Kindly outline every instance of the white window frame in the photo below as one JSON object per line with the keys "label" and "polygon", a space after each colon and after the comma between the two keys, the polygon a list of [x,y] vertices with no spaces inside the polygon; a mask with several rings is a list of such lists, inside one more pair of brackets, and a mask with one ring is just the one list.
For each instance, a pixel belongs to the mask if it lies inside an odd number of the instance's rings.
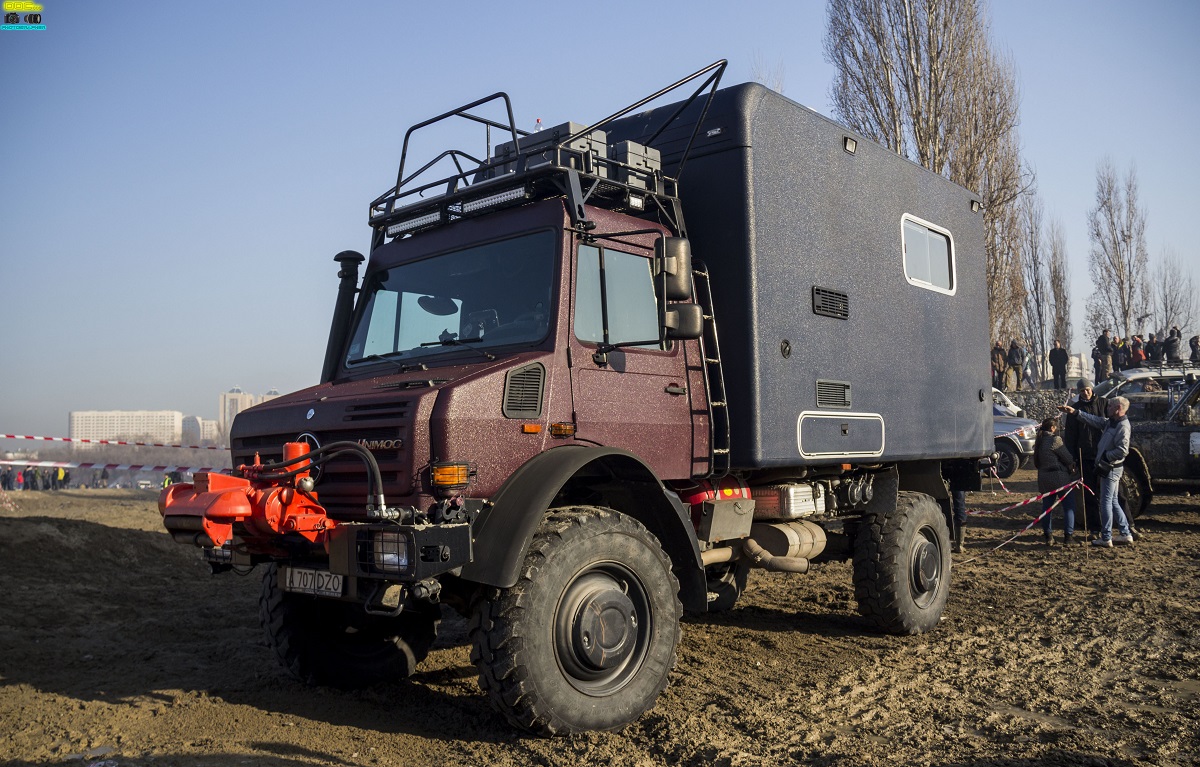
{"label": "white window frame", "polygon": [[[952,296],[956,294],[957,288],[957,274],[956,251],[953,235],[949,230],[913,215],[906,213],[902,215],[900,224],[902,248],[901,255],[901,266],[906,281],[911,285],[946,295]],[[934,232],[944,235],[949,243],[950,276],[951,288],[947,289],[934,284],[910,277],[907,268],[906,252],[905,227],[905,222],[912,222]]]}

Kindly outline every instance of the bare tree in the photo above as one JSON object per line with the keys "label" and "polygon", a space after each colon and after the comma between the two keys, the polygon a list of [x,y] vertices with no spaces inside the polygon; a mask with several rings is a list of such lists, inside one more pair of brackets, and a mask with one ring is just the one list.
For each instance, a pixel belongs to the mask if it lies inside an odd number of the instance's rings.
{"label": "bare tree", "polygon": [[1020,263],[1025,291],[1024,306],[1024,335],[1028,351],[1033,362],[1035,381],[1045,377],[1044,363],[1049,347],[1047,336],[1052,326],[1052,314],[1049,265],[1043,238],[1043,204],[1036,194],[1031,193],[1024,196],[1019,207],[1022,230],[1020,244]]}
{"label": "bare tree", "polygon": [[1139,322],[1151,314],[1151,300],[1147,250],[1145,237],[1146,213],[1138,205],[1138,186],[1136,172],[1132,166],[1122,183],[1110,160],[1103,159],[1097,169],[1096,206],[1088,213],[1088,225],[1091,247],[1089,259],[1094,290],[1088,309],[1094,308],[1103,326],[1112,328],[1122,338],[1140,330]]}
{"label": "bare tree", "polygon": [[768,63],[760,54],[756,54],[753,61],[751,71],[751,79],[779,93],[784,93],[785,75],[785,67],[783,61],[779,60],[773,63]]}
{"label": "bare tree", "polygon": [[979,0],[828,0],[825,57],[838,70],[830,94],[836,116],[852,128],[933,171],[979,193],[984,209],[990,323],[995,337],[1011,337],[1020,331],[1024,297],[1018,251],[1020,228],[1014,205],[1032,176],[1022,166],[1016,131],[1019,102],[1012,63],[991,51],[987,24]]}
{"label": "bare tree", "polygon": [[1191,271],[1185,271],[1173,250],[1167,246],[1163,251],[1154,268],[1151,276],[1152,306],[1152,321],[1154,329],[1164,334],[1174,325],[1185,331],[1196,329],[1196,322],[1200,319],[1200,305],[1195,277]]}
{"label": "bare tree", "polygon": [[1060,219],[1052,219],[1046,237],[1046,245],[1049,251],[1049,285],[1051,297],[1052,334],[1053,338],[1061,341],[1065,349],[1070,353],[1073,347],[1073,335],[1070,317],[1071,313],[1070,280],[1065,236]]}

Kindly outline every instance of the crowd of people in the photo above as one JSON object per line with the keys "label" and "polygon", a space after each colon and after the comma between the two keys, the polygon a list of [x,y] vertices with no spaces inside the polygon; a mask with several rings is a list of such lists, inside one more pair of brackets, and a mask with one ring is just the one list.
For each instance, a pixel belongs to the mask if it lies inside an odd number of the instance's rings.
{"label": "crowd of people", "polygon": [[[1156,333],[1149,333],[1145,339],[1140,335],[1133,335],[1126,339],[1111,335],[1111,329],[1106,328],[1096,340],[1091,352],[1095,380],[1104,381],[1117,371],[1151,365],[1181,364],[1186,361],[1200,364],[1200,335],[1194,335],[1187,340],[1188,348],[1184,348],[1182,331],[1175,325],[1161,341]],[[993,386],[998,389],[1019,391],[1024,387],[1037,389],[1031,357],[1019,339],[1012,339],[1006,349],[998,339],[990,352]],[[1047,356],[1054,389],[1067,389],[1069,353],[1057,338]]]}
{"label": "crowd of people", "polygon": [[35,467],[31,466],[23,468],[6,465],[0,468],[0,489],[7,491],[40,490],[54,491],[69,488],[71,480],[70,471],[64,468],[44,467]]}
{"label": "crowd of people", "polygon": [[[1176,325],[1170,329],[1164,339],[1160,340],[1155,333],[1149,333],[1144,340],[1141,335],[1134,335],[1126,339],[1110,335],[1112,331],[1106,327],[1097,339],[1091,354],[1096,380],[1105,380],[1114,372],[1147,365],[1180,364],[1185,361],[1182,340],[1183,333]],[[1200,335],[1194,335],[1187,341],[1191,351],[1186,360],[1200,364]]]}

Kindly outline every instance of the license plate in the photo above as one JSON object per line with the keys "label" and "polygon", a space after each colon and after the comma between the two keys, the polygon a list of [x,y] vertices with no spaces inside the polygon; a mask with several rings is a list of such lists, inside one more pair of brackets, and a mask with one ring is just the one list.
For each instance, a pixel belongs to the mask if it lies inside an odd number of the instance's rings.
{"label": "license plate", "polygon": [[330,597],[341,597],[343,593],[344,577],[339,574],[335,574],[324,571],[287,567],[284,571],[282,586],[286,591]]}

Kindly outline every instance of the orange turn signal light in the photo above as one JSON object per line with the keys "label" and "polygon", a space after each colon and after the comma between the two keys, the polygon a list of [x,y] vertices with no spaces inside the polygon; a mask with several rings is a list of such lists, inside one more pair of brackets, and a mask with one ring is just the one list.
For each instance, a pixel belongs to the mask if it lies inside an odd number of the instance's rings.
{"label": "orange turn signal light", "polygon": [[574,423],[552,423],[550,426],[550,432],[553,437],[565,438],[574,436],[576,432],[576,427]]}
{"label": "orange turn signal light", "polygon": [[542,428],[541,424],[523,424],[522,427],[522,433],[529,434],[537,434],[541,432]]}
{"label": "orange turn signal light", "polygon": [[447,488],[455,488],[466,487],[470,482],[471,471],[469,464],[446,462],[431,465],[431,480],[434,487]]}

